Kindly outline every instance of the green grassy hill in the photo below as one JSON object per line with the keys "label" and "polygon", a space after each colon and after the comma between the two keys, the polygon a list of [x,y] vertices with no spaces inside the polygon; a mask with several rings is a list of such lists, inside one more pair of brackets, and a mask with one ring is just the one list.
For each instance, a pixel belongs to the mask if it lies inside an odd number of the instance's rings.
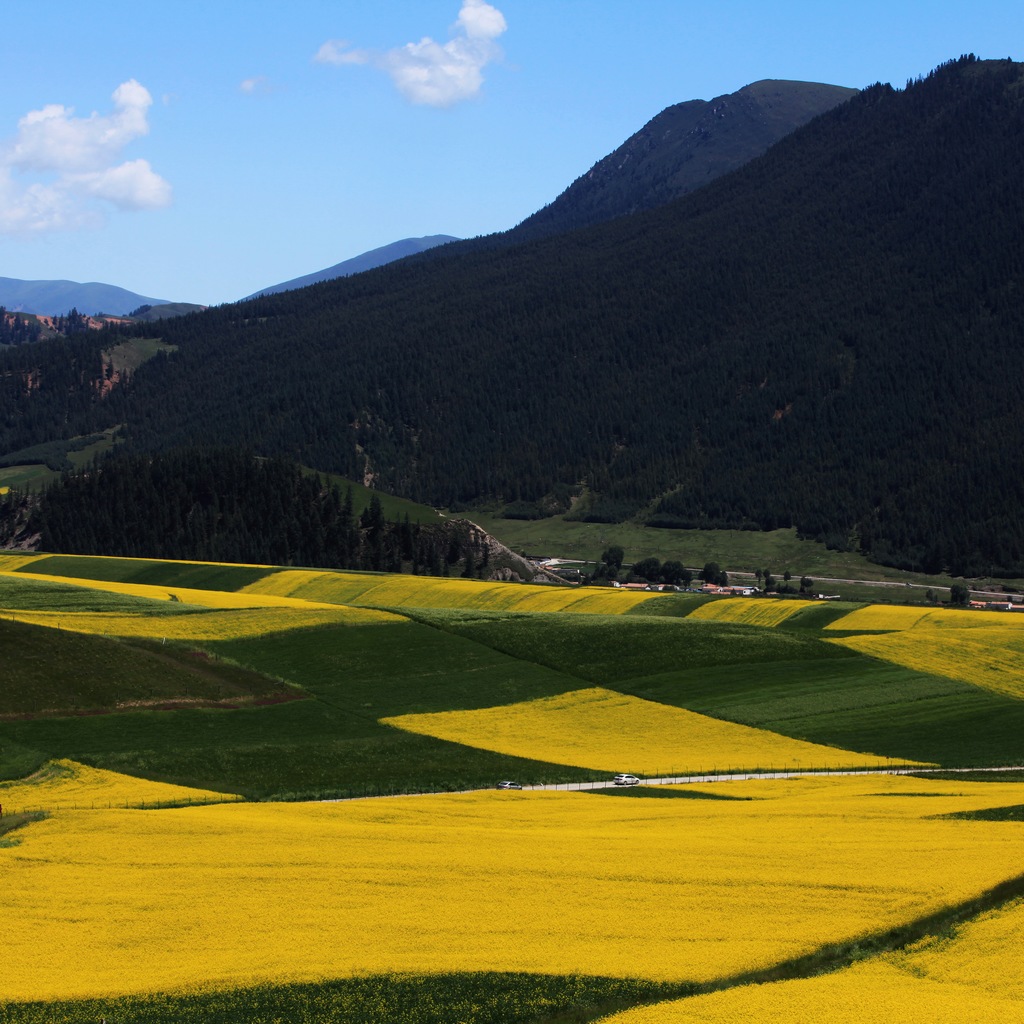
{"label": "green grassy hill", "polygon": [[4,654],[4,684],[0,691],[0,721],[26,716],[62,716],[109,712],[138,706],[183,705],[221,702],[244,703],[272,697],[289,699],[300,694],[274,679],[181,647],[92,636],[0,619],[0,646]]}

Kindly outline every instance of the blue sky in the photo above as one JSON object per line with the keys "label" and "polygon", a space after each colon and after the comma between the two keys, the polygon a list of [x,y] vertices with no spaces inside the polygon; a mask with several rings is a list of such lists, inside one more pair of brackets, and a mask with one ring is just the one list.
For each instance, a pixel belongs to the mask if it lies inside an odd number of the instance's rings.
{"label": "blue sky", "polygon": [[441,233],[467,237],[510,227],[543,205],[667,105],[694,98],[709,99],[763,78],[798,79],[858,87],[885,80],[897,86],[966,51],[983,57],[1024,59],[1024,5],[1018,0],[854,3],[624,0],[226,0],[149,4],[111,0],[21,0],[4,4],[3,86],[0,92],[0,277],[102,281],[160,298],[214,304],[327,266],[399,238]]}

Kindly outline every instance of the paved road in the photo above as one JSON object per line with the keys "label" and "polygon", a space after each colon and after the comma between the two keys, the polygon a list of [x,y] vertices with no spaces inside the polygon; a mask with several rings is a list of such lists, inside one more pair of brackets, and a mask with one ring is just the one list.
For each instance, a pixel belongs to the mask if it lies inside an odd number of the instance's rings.
{"label": "paved road", "polygon": [[[839,584],[859,586],[869,586],[899,590],[912,589],[928,590],[948,592],[950,588],[944,585],[913,582],[904,582],[889,580],[873,580],[812,576],[814,584]],[[1009,595],[999,592],[987,590],[977,590],[969,588],[970,593],[985,596],[992,600],[1009,600]],[[737,577],[756,579],[756,575],[746,571],[727,571],[730,578]],[[794,579],[800,578],[794,574]]]}
{"label": "paved road", "polygon": [[[759,780],[801,778],[806,777],[839,776],[917,775],[935,773],[1006,772],[1015,771],[1024,771],[1024,766],[1004,766],[989,768],[927,768],[906,766],[889,768],[849,770],[805,771],[787,771],[759,773],[739,773],[694,775],[671,777],[643,778],[642,785],[674,785]],[[523,790],[579,790],[583,791],[616,787],[612,780],[588,781],[547,785],[523,786]]]}
{"label": "paved road", "polygon": [[[1024,765],[983,768],[917,768],[909,766],[853,770],[787,771],[690,775],[684,776],[642,778],[641,786],[703,784],[734,781],[766,780],[829,776],[919,775],[930,773],[955,773],[1024,771]],[[617,788],[612,780],[607,778],[599,780],[540,785],[522,785],[521,791],[586,791]],[[467,790],[414,793],[400,793],[323,799],[317,802],[347,802],[353,800],[391,799],[396,797],[448,795],[489,791],[493,786]]]}

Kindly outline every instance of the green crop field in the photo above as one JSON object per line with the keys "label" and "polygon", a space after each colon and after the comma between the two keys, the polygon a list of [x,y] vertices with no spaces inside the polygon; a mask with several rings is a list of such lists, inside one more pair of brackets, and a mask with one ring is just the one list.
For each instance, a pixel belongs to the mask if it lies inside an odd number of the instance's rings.
{"label": "green crop field", "polygon": [[610,685],[636,677],[685,668],[701,669],[719,665],[735,665],[742,674],[750,665],[778,661],[831,660],[844,655],[814,636],[729,623],[645,616],[637,612],[627,616],[581,615],[482,614],[447,610],[418,612],[417,618],[515,657],[553,668],[589,682]]}
{"label": "green crop field", "polygon": [[882,756],[960,766],[1015,764],[1024,760],[1024,702],[941,677],[925,674],[867,657],[768,662],[744,666],[740,672],[733,666],[680,671],[635,678],[617,687],[635,695],[806,740],[847,749],[868,751]]}
{"label": "green crop field", "polygon": [[404,1024],[449,1024],[453,1019],[467,1024],[510,1024],[549,1021],[553,1024],[591,1021],[625,1008],[689,994],[694,986],[650,983],[637,979],[572,976],[567,977],[495,972],[417,977],[387,976],[283,985],[268,985],[220,992],[214,991],[185,995],[163,994],[148,996],[23,1004],[0,1011],[3,1024],[77,1024],[81,1021],[129,1021],[133,1024],[165,1024],[170,1021],[192,1024],[230,1024],[261,1021],[286,1021],[290,1024],[321,1024],[328,1021],[350,1024],[377,1024],[400,1021]]}
{"label": "green crop field", "polygon": [[41,555],[17,570],[22,573],[58,576],[66,578],[177,587],[205,590],[235,591],[264,577],[275,570],[260,567],[88,556]]}

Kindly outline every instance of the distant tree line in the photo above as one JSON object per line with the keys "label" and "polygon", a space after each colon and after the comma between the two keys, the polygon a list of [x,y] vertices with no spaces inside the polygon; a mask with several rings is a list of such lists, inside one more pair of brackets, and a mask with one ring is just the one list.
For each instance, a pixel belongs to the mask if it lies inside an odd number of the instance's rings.
{"label": "distant tree line", "polygon": [[[250,452],[233,449],[185,449],[152,456],[119,452],[47,486],[32,503],[27,533],[39,535],[39,549],[69,553],[294,565],[487,578],[494,569],[484,535],[466,523],[421,524],[404,517],[398,522],[386,519],[376,494],[359,515],[353,509],[351,489],[343,491],[281,458],[258,458]],[[23,515],[26,498],[12,491],[0,512]]]}
{"label": "distant tree line", "polygon": [[10,313],[4,307],[0,305],[0,345],[19,345],[37,341],[41,334],[41,327],[38,321],[34,318],[23,317],[20,313]]}
{"label": "distant tree line", "polygon": [[75,306],[66,314],[53,317],[53,328],[59,335],[68,336],[90,330],[90,319],[87,315],[79,313]]}

